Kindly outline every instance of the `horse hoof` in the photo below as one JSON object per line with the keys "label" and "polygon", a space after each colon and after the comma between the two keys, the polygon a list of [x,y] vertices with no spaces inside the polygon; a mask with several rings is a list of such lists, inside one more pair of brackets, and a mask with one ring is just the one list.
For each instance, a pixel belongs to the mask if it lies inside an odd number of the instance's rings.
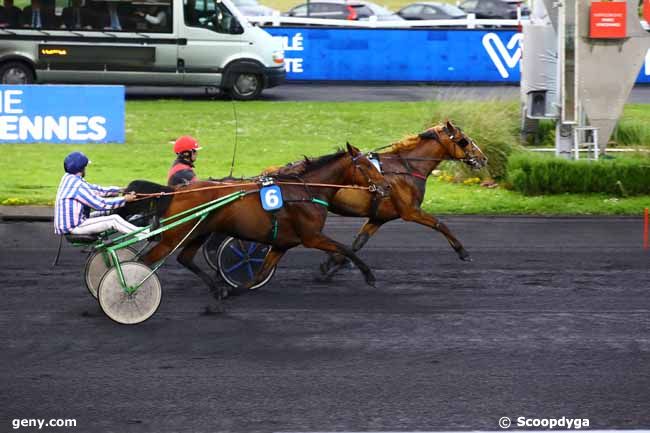
{"label": "horse hoof", "polygon": [[225,288],[217,288],[212,291],[212,294],[217,301],[218,302],[219,302],[229,297],[229,291]]}
{"label": "horse hoof", "polygon": [[460,260],[468,262],[472,262],[473,260],[468,252],[464,249],[463,249],[459,251],[458,254]]}
{"label": "horse hoof", "polygon": [[319,267],[321,275],[323,276],[327,276],[328,273],[330,268],[329,267],[329,262],[322,262]]}
{"label": "horse hoof", "polygon": [[367,284],[368,285],[374,288],[375,286],[376,288],[376,281],[375,277],[371,274],[367,276],[366,276],[365,280]]}

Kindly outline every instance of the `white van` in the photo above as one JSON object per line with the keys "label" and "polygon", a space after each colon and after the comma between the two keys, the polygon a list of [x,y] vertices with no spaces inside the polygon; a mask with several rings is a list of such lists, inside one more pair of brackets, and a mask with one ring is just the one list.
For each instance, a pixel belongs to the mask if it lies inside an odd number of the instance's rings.
{"label": "white van", "polygon": [[4,7],[0,12],[0,84],[48,83],[189,86],[215,86],[229,92],[235,99],[254,99],[263,89],[278,85],[285,80],[284,54],[281,43],[259,27],[251,25],[229,0],[114,0],[110,1],[76,0],[55,0],[31,0],[31,5],[21,9]]}

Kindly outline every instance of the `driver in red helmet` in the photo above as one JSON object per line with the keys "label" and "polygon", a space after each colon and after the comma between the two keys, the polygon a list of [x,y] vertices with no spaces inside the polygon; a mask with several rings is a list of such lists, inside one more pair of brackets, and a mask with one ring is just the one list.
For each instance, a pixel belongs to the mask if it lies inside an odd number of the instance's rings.
{"label": "driver in red helmet", "polygon": [[197,158],[198,152],[201,148],[196,139],[190,136],[181,136],[176,141],[174,145],[174,151],[177,156],[168,173],[168,185],[173,186],[187,184],[198,180],[194,171],[194,164]]}

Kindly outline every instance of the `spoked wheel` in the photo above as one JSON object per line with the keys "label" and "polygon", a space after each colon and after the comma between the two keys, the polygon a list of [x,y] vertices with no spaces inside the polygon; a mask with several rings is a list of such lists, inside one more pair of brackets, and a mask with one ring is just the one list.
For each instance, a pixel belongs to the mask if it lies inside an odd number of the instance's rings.
{"label": "spoked wheel", "polygon": [[[232,237],[227,237],[216,247],[215,243],[208,242],[204,247],[204,255],[210,266],[217,270],[225,282],[236,291],[243,289],[247,284],[251,282],[257,273],[261,268],[267,254],[270,249],[269,245],[254,242],[246,241]],[[274,275],[276,268],[274,267],[269,272],[262,281],[251,288],[251,290],[257,289],[268,283]]]}
{"label": "spoked wheel", "polygon": [[100,283],[98,290],[98,298],[101,308],[109,318],[120,324],[138,324],[150,318],[156,311],[160,305],[162,293],[161,285],[157,276],[148,266],[138,262],[127,262],[120,265],[127,286],[134,286],[141,283],[145,278],[149,276],[133,293],[126,293],[121,284],[117,268],[113,267],[107,271]]}
{"label": "spoked wheel", "polygon": [[[111,256],[105,252],[95,251],[87,259],[84,272],[86,286],[91,295],[95,298],[97,298],[97,289],[103,276],[113,265]],[[129,247],[125,247],[116,251],[119,261],[121,262],[133,261],[137,256],[137,251]]]}

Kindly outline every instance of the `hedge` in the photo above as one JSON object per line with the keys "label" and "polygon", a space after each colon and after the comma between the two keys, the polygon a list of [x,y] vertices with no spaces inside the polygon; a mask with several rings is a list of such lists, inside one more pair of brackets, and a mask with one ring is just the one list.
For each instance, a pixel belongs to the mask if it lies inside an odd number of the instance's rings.
{"label": "hedge", "polygon": [[632,195],[650,194],[650,158],[623,158],[610,160],[588,161],[573,161],[559,158],[536,155],[527,152],[512,155],[508,162],[508,180],[513,189],[527,195],[557,194],[566,193],[603,193],[623,196]]}

